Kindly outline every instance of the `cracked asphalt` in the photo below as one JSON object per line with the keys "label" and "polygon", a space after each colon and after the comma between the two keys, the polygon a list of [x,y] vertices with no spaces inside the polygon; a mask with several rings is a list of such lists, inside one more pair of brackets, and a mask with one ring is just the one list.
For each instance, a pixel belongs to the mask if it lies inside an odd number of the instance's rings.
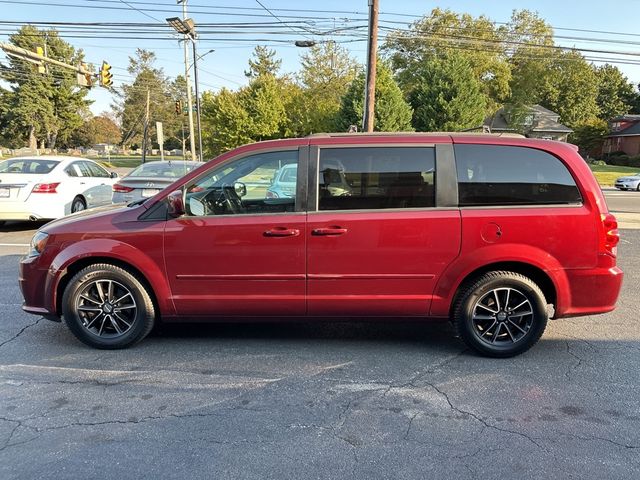
{"label": "cracked asphalt", "polygon": [[61,325],[22,313],[17,278],[18,251],[0,248],[0,477],[4,479],[152,478],[173,479],[379,479],[512,479],[626,479],[640,478],[640,322],[637,312],[640,275],[640,230],[623,230],[619,261],[627,276],[617,310],[607,315],[552,321],[539,344],[529,352],[515,359],[500,360],[481,358],[466,350],[447,324],[270,324],[163,327],[131,350],[98,352],[82,345]]}

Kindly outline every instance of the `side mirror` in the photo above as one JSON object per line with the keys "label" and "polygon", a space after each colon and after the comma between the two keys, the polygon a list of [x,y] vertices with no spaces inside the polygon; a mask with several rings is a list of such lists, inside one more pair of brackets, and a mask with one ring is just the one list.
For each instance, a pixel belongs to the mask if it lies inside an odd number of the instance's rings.
{"label": "side mirror", "polygon": [[118,178],[119,176],[117,172],[110,172],[110,178]]}
{"label": "side mirror", "polygon": [[247,189],[245,184],[241,182],[236,182],[234,183],[234,187],[235,193],[239,196],[237,197],[242,197],[246,195],[247,193]]}
{"label": "side mirror", "polygon": [[185,214],[185,209],[182,190],[176,190],[167,195],[168,207],[168,216],[171,218],[177,218]]}

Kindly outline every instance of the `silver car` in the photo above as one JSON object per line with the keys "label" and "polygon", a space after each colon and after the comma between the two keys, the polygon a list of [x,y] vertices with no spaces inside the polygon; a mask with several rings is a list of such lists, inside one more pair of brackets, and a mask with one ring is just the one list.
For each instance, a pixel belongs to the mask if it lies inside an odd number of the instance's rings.
{"label": "silver car", "polygon": [[615,182],[615,188],[622,190],[636,190],[640,191],[640,172],[632,175],[618,178]]}
{"label": "silver car", "polygon": [[184,175],[202,164],[203,163],[192,161],[153,161],[139,166],[112,186],[112,203],[128,203],[150,197],[152,197]]}

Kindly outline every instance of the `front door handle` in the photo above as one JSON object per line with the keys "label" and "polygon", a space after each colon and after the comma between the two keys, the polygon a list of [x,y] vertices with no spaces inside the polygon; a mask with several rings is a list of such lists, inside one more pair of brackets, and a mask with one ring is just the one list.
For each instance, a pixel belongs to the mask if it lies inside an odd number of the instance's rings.
{"label": "front door handle", "polygon": [[300,233],[298,229],[291,229],[283,227],[275,227],[275,228],[268,230],[264,232],[264,236],[271,237],[281,237],[296,236]]}
{"label": "front door handle", "polygon": [[331,236],[342,235],[347,233],[347,229],[340,227],[329,227],[325,228],[318,228],[312,230],[312,235],[323,236]]}

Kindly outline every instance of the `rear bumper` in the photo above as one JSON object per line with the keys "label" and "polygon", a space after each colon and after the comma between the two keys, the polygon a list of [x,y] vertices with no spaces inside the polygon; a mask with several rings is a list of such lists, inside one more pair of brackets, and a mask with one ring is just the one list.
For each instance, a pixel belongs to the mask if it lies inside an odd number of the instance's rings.
{"label": "rear bumper", "polygon": [[624,275],[621,269],[617,267],[580,270],[566,270],[570,291],[571,301],[567,308],[562,311],[556,312],[556,318],[597,314],[609,312],[615,309],[615,305],[619,295]]}
{"label": "rear bumper", "polygon": [[54,202],[47,203],[41,200],[37,201],[28,201],[4,201],[0,202],[0,220],[28,220],[51,219],[59,218],[65,215],[64,206],[59,205]]}

